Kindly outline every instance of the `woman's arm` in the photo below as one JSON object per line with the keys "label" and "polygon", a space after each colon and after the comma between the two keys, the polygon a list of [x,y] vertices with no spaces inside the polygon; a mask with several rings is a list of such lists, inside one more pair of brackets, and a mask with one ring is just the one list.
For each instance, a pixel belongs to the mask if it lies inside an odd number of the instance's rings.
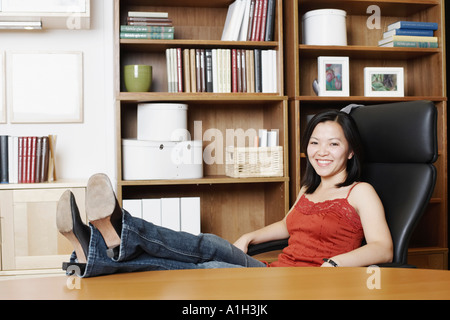
{"label": "woman's arm", "polygon": [[290,236],[287,229],[286,222],[286,217],[290,214],[303,193],[304,193],[304,189],[302,187],[296,201],[292,207],[286,215],[282,220],[257,230],[243,235],[233,244],[247,254],[249,244],[257,244],[275,240],[285,239]]}
{"label": "woman's arm", "polygon": [[289,234],[287,230],[285,219],[277,222],[257,230],[243,235],[233,244],[246,253],[250,244],[256,244],[274,240],[284,239],[289,237]]}
{"label": "woman's arm", "polygon": [[[379,263],[391,262],[393,257],[393,247],[391,235],[385,218],[385,214],[383,206],[376,192],[370,184],[366,183],[359,183],[352,191],[349,198],[349,202],[356,210],[360,216],[361,221],[364,232],[365,238],[367,244],[350,252],[332,257],[325,257],[330,258],[340,266],[347,266],[351,267],[362,266],[367,266]],[[321,266],[332,266],[326,262]]]}

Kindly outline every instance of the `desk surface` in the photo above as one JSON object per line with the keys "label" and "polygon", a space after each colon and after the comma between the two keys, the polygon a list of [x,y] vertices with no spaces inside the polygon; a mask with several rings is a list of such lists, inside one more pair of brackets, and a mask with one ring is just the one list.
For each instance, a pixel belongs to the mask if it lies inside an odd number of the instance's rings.
{"label": "desk surface", "polygon": [[219,300],[230,299],[234,300],[247,299],[255,300],[330,299],[450,299],[450,271],[415,269],[395,269],[385,268],[372,270],[367,268],[265,268],[247,269],[226,269],[159,271],[120,274],[82,279],[74,277],[59,276],[38,278],[7,280],[0,282],[0,299],[162,299]]}

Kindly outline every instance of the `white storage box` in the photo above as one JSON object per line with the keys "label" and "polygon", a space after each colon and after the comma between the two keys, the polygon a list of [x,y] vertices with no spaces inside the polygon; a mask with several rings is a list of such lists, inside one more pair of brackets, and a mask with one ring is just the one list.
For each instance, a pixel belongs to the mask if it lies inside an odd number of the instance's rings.
{"label": "white storage box", "polygon": [[189,134],[187,130],[187,113],[188,107],[186,104],[174,103],[139,103],[137,111],[137,140],[164,141],[184,141],[189,140]]}
{"label": "white storage box", "polygon": [[123,180],[142,180],[165,179],[190,179],[203,178],[202,141],[163,142],[150,141],[131,139],[122,139]]}
{"label": "white storage box", "polygon": [[302,18],[303,44],[312,45],[328,45],[347,46],[346,16],[346,12],[338,9],[320,9],[306,12]]}

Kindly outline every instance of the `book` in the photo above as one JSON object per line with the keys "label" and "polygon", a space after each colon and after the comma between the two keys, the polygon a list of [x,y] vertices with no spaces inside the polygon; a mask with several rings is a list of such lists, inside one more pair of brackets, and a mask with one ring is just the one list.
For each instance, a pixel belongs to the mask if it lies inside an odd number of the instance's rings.
{"label": "book", "polygon": [[165,26],[145,25],[121,25],[120,27],[120,31],[123,32],[128,32],[147,33],[174,33],[175,29],[173,26]]}
{"label": "book", "polygon": [[395,35],[381,40],[378,43],[379,46],[383,46],[381,45],[394,41],[405,41],[424,42],[436,42],[438,41],[437,37],[430,37],[410,36],[399,36]]}
{"label": "book", "polygon": [[224,27],[223,30],[221,40],[224,41],[234,41],[238,40],[241,27],[245,11],[246,4],[245,0],[236,0],[232,3],[231,3],[228,9]]}
{"label": "book", "polygon": [[152,12],[134,11],[129,11],[128,14],[129,17],[138,17],[157,18],[168,18],[168,13],[166,12]]}
{"label": "book", "polygon": [[265,36],[265,41],[273,41],[274,39],[274,34],[275,14],[275,8],[276,0],[270,0],[268,1],[267,12],[267,16]]}
{"label": "book", "polygon": [[9,183],[9,173],[8,154],[8,143],[9,143],[7,135],[1,135],[0,138],[0,183]]}
{"label": "book", "polygon": [[161,19],[134,17],[128,17],[127,20],[127,25],[132,26],[169,26],[167,27],[173,26],[173,23],[171,19]]}
{"label": "book", "polygon": [[433,30],[419,29],[392,29],[394,30],[387,31],[383,33],[383,38],[387,38],[396,35],[415,36],[422,36],[431,37],[435,34]]}
{"label": "book", "polygon": [[161,40],[173,40],[174,38],[174,33],[172,32],[149,32],[151,33],[145,32],[120,32],[120,38],[123,39],[140,39]]}
{"label": "book", "polygon": [[437,30],[438,28],[438,24],[433,22],[427,22],[407,21],[399,21],[388,25],[387,30],[388,31],[395,29],[401,29],[399,28],[406,29],[420,29]]}
{"label": "book", "polygon": [[436,42],[426,42],[408,41],[394,41],[383,44],[379,47],[401,47],[420,48],[438,48],[438,43]]}

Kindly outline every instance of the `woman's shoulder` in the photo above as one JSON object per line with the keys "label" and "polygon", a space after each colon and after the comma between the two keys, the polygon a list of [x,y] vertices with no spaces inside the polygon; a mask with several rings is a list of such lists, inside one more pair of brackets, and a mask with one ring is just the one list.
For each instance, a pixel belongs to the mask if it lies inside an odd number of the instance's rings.
{"label": "woman's shoulder", "polygon": [[365,182],[357,182],[359,183],[355,184],[350,193],[348,197],[350,202],[355,205],[358,205],[365,204],[372,200],[379,200],[379,197],[376,191],[373,186],[369,183]]}

